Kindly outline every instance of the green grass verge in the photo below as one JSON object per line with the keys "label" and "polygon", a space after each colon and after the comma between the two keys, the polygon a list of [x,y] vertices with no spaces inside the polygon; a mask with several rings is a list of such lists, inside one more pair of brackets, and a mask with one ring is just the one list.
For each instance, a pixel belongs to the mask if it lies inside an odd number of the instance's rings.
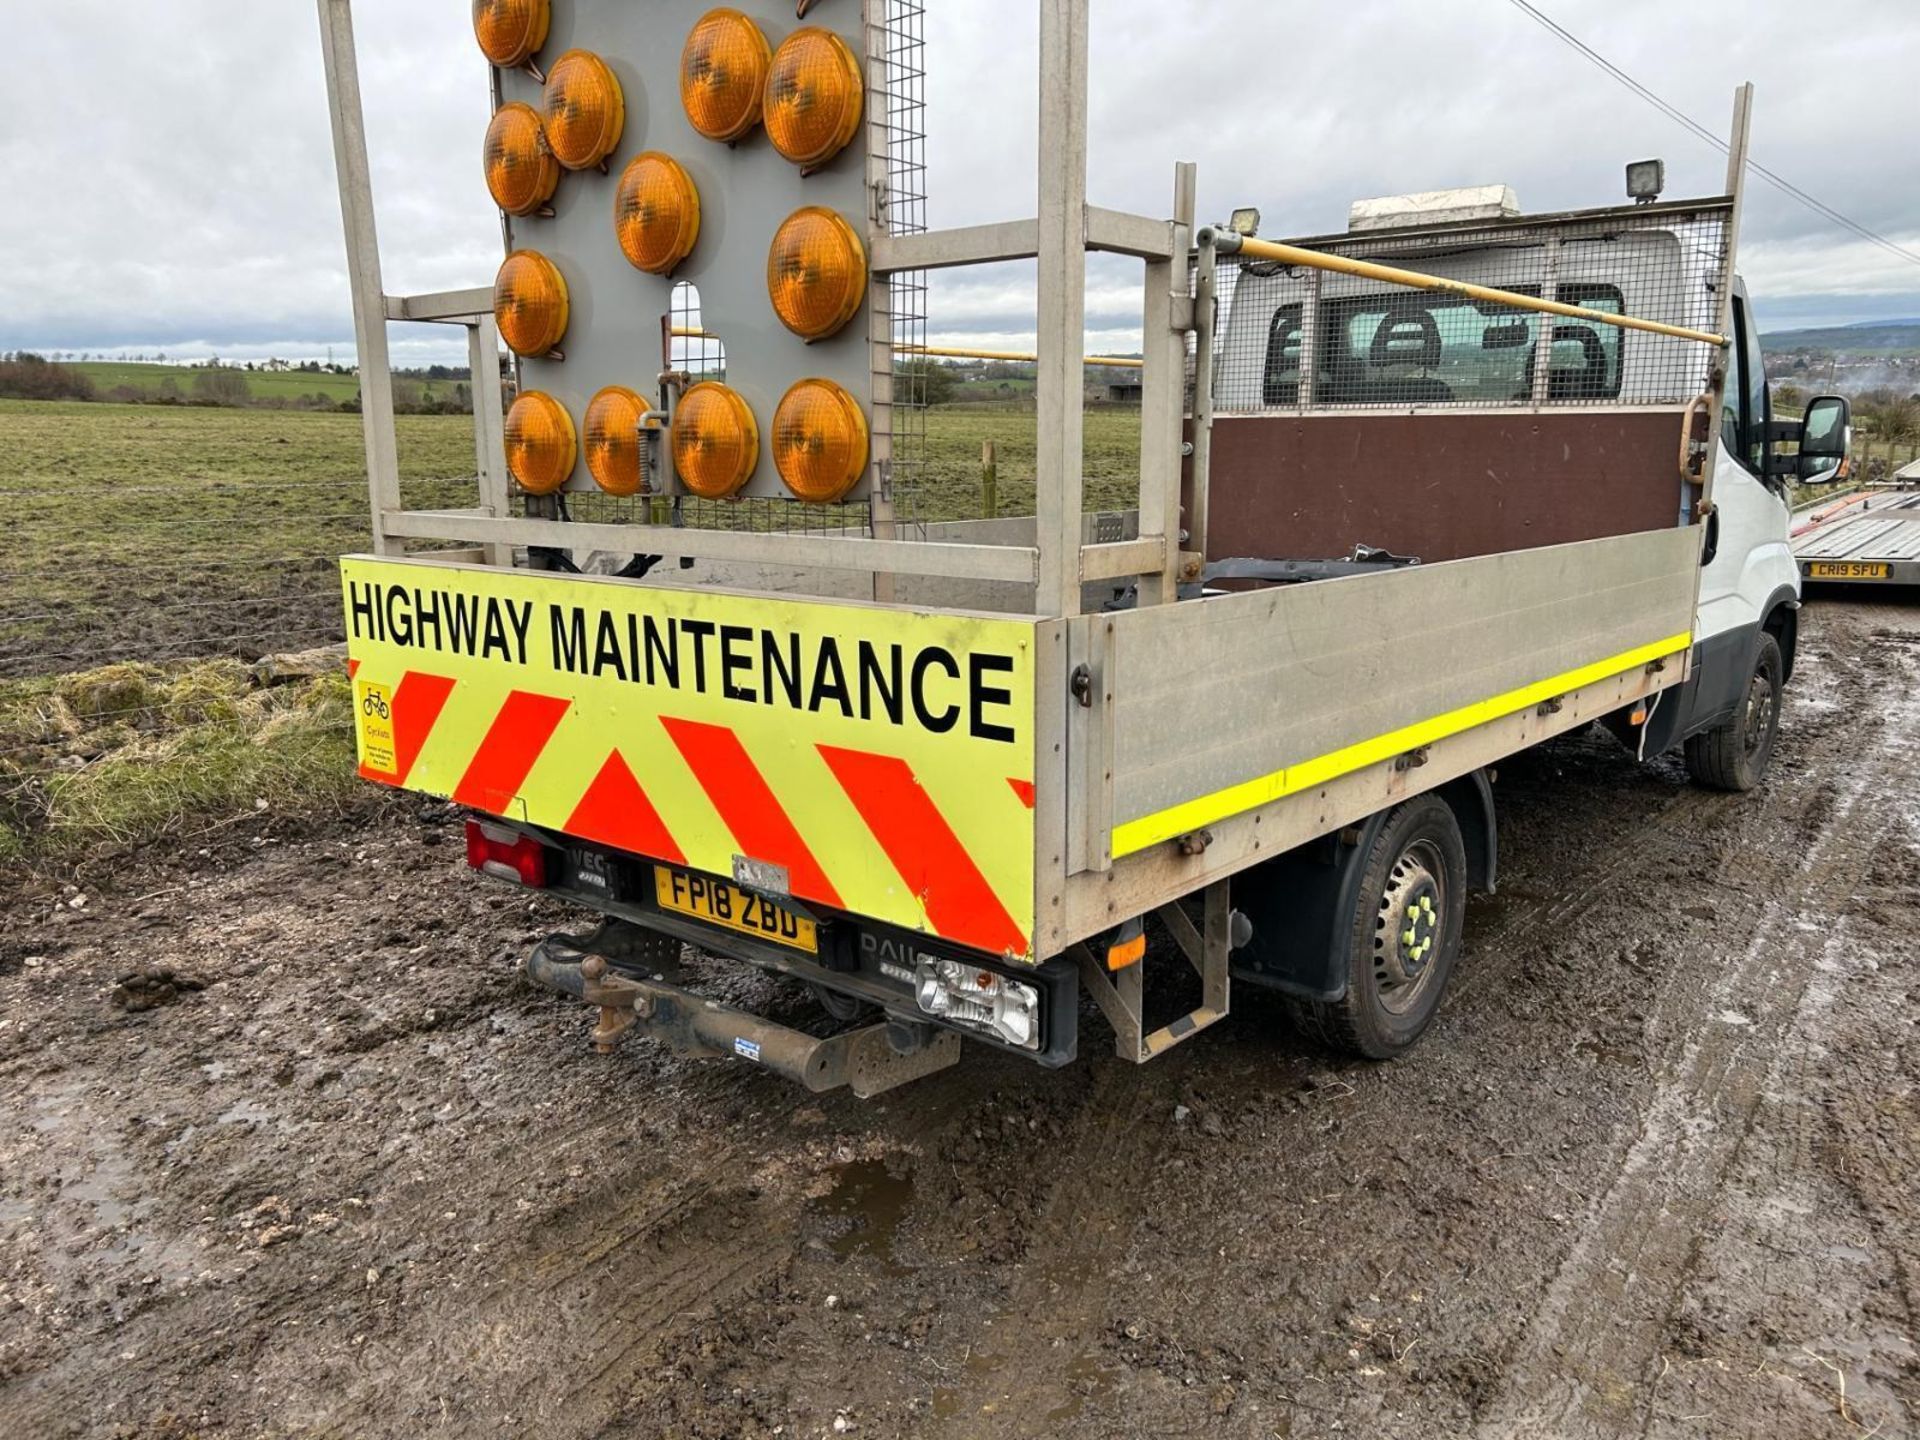
{"label": "green grass verge", "polygon": [[273,685],[258,684],[250,667],[229,659],[170,665],[122,664],[40,680],[0,682],[0,861],[37,865],[98,858],[169,840],[188,845],[236,816],[261,812],[292,813],[307,821],[345,808],[369,790],[356,777],[349,687],[344,672]]}
{"label": "green grass verge", "polygon": [[[103,396],[122,385],[149,396],[176,392],[183,398],[191,398],[197,369],[185,366],[130,362],[72,362],[68,367],[89,377]],[[280,400],[289,402],[319,395],[334,403],[353,399],[359,392],[358,376],[321,373],[242,371],[254,400]],[[452,382],[439,382],[435,388],[451,389]]]}

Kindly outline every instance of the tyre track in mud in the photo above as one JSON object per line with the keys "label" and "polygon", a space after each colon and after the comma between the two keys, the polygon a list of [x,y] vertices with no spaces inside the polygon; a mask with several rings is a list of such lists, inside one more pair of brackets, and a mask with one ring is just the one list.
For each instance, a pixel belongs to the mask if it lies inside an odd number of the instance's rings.
{"label": "tyre track in mud", "polygon": [[[1090,1382],[1118,1268],[1148,1197],[1135,1181],[1144,1158],[1164,1139],[1165,1116],[1173,1109],[1178,1084],[1169,1065],[1160,1074],[1107,1054],[1098,1058],[1095,1082],[1078,1111],[1072,1142],[1052,1154],[1058,1176],[1028,1238],[1028,1254],[1012,1284],[1006,1305],[968,1343],[967,1383],[955,1390],[952,1404],[968,1433],[984,1437],[1031,1435],[1035,1414],[1058,1422],[1076,1407],[1072,1384]],[[1082,1043],[1103,1046],[1109,1041],[1105,1030],[1094,1026]]]}
{"label": "tyre track in mud", "polygon": [[[1729,847],[1721,868],[1741,861],[1740,889],[1755,899],[1745,947],[1736,957],[1694,946],[1681,951],[1654,1014],[1665,1038],[1654,1066],[1658,1081],[1611,1171],[1613,1178],[1580,1220],[1576,1236],[1506,1361],[1500,1395],[1476,1417],[1480,1440],[1526,1440],[1642,1431],[1655,1420],[1650,1398],[1665,1357],[1669,1327],[1729,1173],[1739,1160],[1767,1082],[1778,1083],[1784,1064],[1824,1005],[1814,983],[1825,949],[1809,937],[1830,935],[1845,922],[1855,882],[1894,825],[1915,772],[1913,746],[1897,742],[1865,749],[1838,794],[1808,798],[1805,776],[1768,788],[1756,810],[1720,800],[1719,810],[1738,819],[1716,837]],[[1920,690],[1920,666],[1897,661],[1893,674],[1881,669],[1871,683],[1892,685],[1888,699]],[[1818,832],[1798,837],[1805,850],[1786,865],[1788,822],[1807,809],[1818,816]],[[1919,717],[1910,703],[1894,716],[1896,737],[1910,736]],[[1847,685],[1868,683],[1856,666]],[[1715,940],[1722,946],[1735,938],[1724,927]],[[1834,738],[1857,739],[1858,723]]]}

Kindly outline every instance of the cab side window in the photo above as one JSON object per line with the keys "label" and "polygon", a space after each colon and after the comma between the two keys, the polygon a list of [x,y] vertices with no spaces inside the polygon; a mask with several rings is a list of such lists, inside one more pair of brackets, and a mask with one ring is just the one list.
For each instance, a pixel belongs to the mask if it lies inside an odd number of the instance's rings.
{"label": "cab side window", "polygon": [[1763,357],[1745,298],[1735,295],[1733,309],[1735,335],[1729,356],[1729,373],[1724,400],[1722,435],[1726,449],[1754,474],[1764,477],[1766,473],[1769,411],[1768,390]]}
{"label": "cab side window", "polygon": [[1770,422],[1770,403],[1764,359],[1750,305],[1742,301],[1737,307],[1740,343],[1745,357],[1745,372],[1747,395],[1744,458],[1749,468],[1763,477],[1767,474],[1768,427]]}

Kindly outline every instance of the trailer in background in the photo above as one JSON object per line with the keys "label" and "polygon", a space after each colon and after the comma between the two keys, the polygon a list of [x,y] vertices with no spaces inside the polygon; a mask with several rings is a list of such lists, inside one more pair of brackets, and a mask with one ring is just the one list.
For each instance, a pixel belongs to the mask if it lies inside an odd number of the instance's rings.
{"label": "trailer in background", "polygon": [[1810,585],[1861,583],[1903,585],[1920,585],[1920,489],[1871,489],[1823,502],[1806,522],[1796,528],[1792,549],[1804,583]]}

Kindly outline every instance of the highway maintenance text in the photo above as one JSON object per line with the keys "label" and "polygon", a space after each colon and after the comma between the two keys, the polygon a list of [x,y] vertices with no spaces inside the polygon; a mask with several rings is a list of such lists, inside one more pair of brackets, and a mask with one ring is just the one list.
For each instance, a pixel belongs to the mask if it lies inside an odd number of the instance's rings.
{"label": "highway maintenance text", "polygon": [[452,589],[348,580],[347,609],[353,640],[620,682],[738,702],[924,729],[931,734],[964,733],[976,739],[1015,743],[1017,716],[1008,682],[1017,667],[1013,655],[975,649],[961,652],[937,643],[911,644],[599,606],[468,593]]}

